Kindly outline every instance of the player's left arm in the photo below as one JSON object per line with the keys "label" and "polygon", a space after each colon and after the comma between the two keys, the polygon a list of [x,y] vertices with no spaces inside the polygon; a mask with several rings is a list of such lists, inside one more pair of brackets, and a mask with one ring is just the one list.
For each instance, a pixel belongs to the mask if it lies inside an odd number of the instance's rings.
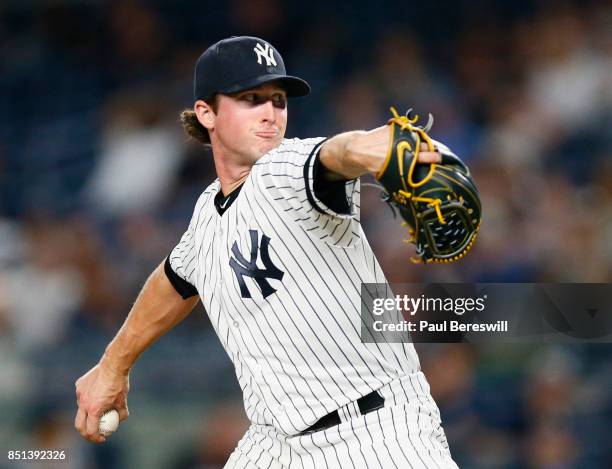
{"label": "player's left arm", "polygon": [[[328,181],[354,179],[368,173],[376,175],[386,160],[390,145],[390,134],[391,126],[387,125],[368,131],[351,131],[336,135],[323,143],[319,155],[319,160],[326,171],[323,177]],[[438,151],[432,152],[427,150],[427,145],[422,143],[418,161],[422,163],[441,163],[441,156]]]}

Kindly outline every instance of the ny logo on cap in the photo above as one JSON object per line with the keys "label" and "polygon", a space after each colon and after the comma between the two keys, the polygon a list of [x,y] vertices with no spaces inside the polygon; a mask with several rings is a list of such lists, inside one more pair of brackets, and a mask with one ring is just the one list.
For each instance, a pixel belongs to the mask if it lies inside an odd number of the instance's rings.
{"label": "ny logo on cap", "polygon": [[272,65],[277,66],[277,63],[273,55],[273,50],[267,42],[264,47],[261,43],[257,43],[254,49],[253,49],[257,55],[258,64],[262,64],[262,56],[266,61],[266,66]]}

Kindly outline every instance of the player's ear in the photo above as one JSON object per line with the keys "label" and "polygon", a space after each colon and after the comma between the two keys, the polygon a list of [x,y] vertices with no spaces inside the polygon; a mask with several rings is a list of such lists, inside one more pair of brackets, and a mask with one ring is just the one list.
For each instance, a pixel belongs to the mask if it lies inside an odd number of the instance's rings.
{"label": "player's ear", "polygon": [[197,100],[194,105],[194,111],[200,124],[209,130],[213,130],[216,115],[212,106],[204,101],[202,100]]}

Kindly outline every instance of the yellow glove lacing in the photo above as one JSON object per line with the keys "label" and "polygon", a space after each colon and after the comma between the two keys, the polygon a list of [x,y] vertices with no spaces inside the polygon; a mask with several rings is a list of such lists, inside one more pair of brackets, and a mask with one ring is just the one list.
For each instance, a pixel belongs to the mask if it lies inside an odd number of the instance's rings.
{"label": "yellow glove lacing", "polygon": [[[473,234],[472,238],[462,252],[455,256],[451,258],[442,259],[434,258],[426,260],[420,258],[410,257],[410,261],[415,264],[426,263],[451,263],[461,259],[461,258],[465,257],[472,247],[475,242],[479,232],[480,227],[480,223],[479,223]],[[416,240],[413,230],[408,226],[409,233],[411,237],[409,240],[402,240],[406,243],[413,244]],[[402,226],[406,227],[408,224],[403,221]]]}
{"label": "yellow glove lacing", "polygon": [[[415,202],[422,202],[434,208],[441,224],[446,224],[440,208],[441,200],[426,197],[414,196],[409,190],[406,183],[412,188],[416,188],[425,184],[434,175],[437,164],[431,163],[427,176],[417,183],[413,179],[413,175],[421,149],[421,143],[425,142],[430,152],[435,151],[435,147],[431,139],[426,133],[426,129],[415,125],[419,118],[418,114],[411,118],[408,117],[409,110],[405,116],[399,116],[395,108],[390,108],[393,116],[388,123],[394,123],[400,126],[401,130],[406,130],[411,132],[415,135],[416,146],[413,151],[409,142],[403,141],[399,143],[396,150],[397,154],[400,174],[405,190],[399,190],[394,196],[400,204],[406,205],[408,200],[411,199]],[[408,175],[404,178],[403,157],[406,150],[412,153],[413,157],[408,170]],[[410,233],[412,240],[413,233]]]}

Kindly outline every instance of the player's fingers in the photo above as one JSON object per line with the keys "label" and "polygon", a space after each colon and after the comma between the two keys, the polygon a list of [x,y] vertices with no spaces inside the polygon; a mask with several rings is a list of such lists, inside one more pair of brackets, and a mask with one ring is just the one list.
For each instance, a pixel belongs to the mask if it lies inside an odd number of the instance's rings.
{"label": "player's fingers", "polygon": [[[425,152],[429,151],[429,147],[427,143],[425,142],[421,142],[420,145],[420,150],[421,152]],[[435,150],[435,145],[434,148]]]}
{"label": "player's fingers", "polygon": [[79,407],[76,414],[75,420],[75,424],[74,424],[76,429],[81,435],[85,437],[86,419],[86,415],[85,411],[81,408]]}
{"label": "player's fingers", "polygon": [[419,154],[418,162],[421,163],[441,163],[442,159],[440,154],[436,152],[422,151]]}
{"label": "player's fingers", "polygon": [[129,410],[126,404],[124,407],[118,408],[119,418],[120,421],[126,420],[129,416]]}
{"label": "player's fingers", "polygon": [[100,435],[98,431],[99,427],[99,423],[100,417],[93,414],[88,414],[86,422],[86,438],[90,441],[97,443],[103,443],[106,439],[101,435]]}

